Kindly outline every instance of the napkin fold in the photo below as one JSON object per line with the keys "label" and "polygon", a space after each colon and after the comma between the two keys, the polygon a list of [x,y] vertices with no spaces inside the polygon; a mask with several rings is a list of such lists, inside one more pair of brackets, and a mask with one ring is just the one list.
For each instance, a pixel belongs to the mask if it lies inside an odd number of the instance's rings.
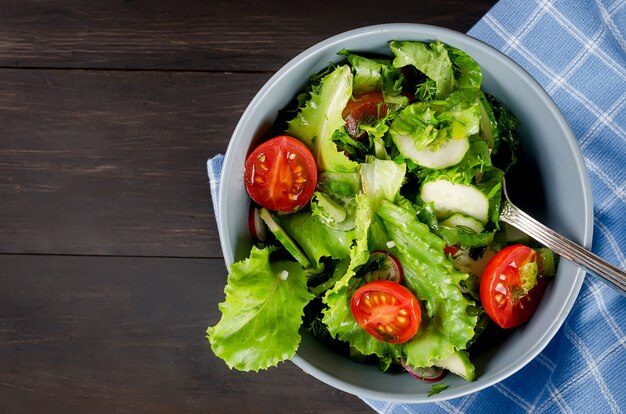
{"label": "napkin fold", "polygon": [[[626,244],[626,171],[624,164],[626,153],[626,39],[623,32],[626,28],[626,0],[500,0],[467,34],[489,44],[506,54],[527,70],[547,91],[563,113],[580,145],[589,175],[593,195],[594,221],[593,251],[622,269],[626,267],[624,251]],[[626,405],[626,299],[611,288],[593,278],[587,277],[571,313],[553,340],[535,359],[513,376],[478,393],[451,400],[427,404],[403,404],[364,399],[367,404],[380,413],[508,413],[624,413]],[[223,156],[219,154],[206,161],[215,215],[219,216],[217,201]]]}

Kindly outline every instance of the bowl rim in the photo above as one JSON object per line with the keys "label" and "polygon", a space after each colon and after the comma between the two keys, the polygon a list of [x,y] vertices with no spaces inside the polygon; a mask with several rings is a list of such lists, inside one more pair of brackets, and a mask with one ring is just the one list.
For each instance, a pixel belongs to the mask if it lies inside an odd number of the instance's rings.
{"label": "bowl rim", "polygon": [[[231,136],[224,159],[223,172],[233,168],[233,152],[241,150],[237,137],[241,136],[240,130],[244,129],[255,106],[271,89],[300,64],[330,49],[341,50],[339,45],[348,41],[377,34],[392,34],[400,32],[414,32],[417,36],[425,32],[432,33],[433,40],[441,36],[454,39],[461,43],[467,43],[484,50],[517,74],[533,92],[553,113],[559,128],[565,134],[565,141],[574,157],[574,161],[584,200],[583,239],[579,241],[583,246],[591,247],[593,232],[593,211],[590,184],[582,153],[576,139],[559,108],[541,85],[518,63],[487,43],[461,32],[438,26],[416,23],[388,23],[361,27],[336,34],[306,49],[287,62],[266,82],[249,103],[239,120]],[[574,268],[567,300],[562,303],[557,316],[529,351],[503,369],[491,375],[489,381],[475,381],[473,386],[450,392],[444,392],[432,397],[426,397],[418,395],[390,394],[351,384],[330,375],[296,353],[291,362],[313,377],[333,387],[361,398],[400,403],[431,403],[460,397],[480,391],[497,383],[513,375],[524,367],[542,351],[557,333],[572,309],[584,281],[585,273],[581,268]],[[218,219],[217,223],[221,246],[227,268],[234,262],[233,241],[225,228],[226,220]],[[221,180],[219,187],[218,209],[222,212],[226,211],[225,190],[225,180]]]}

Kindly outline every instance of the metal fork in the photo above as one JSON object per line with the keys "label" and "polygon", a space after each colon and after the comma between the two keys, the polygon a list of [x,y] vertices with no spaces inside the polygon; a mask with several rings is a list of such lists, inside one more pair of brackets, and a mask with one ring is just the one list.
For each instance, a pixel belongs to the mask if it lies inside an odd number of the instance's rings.
{"label": "metal fork", "polygon": [[509,224],[522,231],[563,258],[573,263],[599,278],[617,290],[623,295],[626,295],[626,272],[609,263],[585,248],[549,228],[533,218],[513,204],[510,200],[507,191],[505,179],[503,181],[503,187],[504,199],[501,205],[500,220]]}

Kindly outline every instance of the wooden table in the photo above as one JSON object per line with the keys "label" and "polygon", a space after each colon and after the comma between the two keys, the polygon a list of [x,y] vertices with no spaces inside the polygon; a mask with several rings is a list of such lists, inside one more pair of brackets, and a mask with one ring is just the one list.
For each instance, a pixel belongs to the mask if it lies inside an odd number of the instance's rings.
{"label": "wooden table", "polygon": [[289,59],[324,38],[357,27],[384,22],[420,22],[466,31],[492,6],[495,0],[361,1],[171,1],[163,0],[141,1],[0,0],[0,413],[97,413],[130,412],[167,413],[203,412],[216,413],[356,413],[372,411],[360,399],[334,389],[309,376],[289,362],[261,374],[232,372],[212,354],[205,337],[205,328],[218,320],[227,271],[222,258],[205,169],[206,158],[224,152],[240,115],[259,88]]}

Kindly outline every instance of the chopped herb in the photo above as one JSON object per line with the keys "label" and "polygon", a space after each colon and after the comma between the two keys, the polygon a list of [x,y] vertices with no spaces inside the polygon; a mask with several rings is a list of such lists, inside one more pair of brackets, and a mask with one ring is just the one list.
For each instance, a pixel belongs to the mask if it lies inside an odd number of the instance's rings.
{"label": "chopped herb", "polygon": [[450,387],[448,385],[437,383],[439,384],[433,384],[432,387],[431,391],[428,393],[428,397],[431,397],[436,395],[448,388]]}

